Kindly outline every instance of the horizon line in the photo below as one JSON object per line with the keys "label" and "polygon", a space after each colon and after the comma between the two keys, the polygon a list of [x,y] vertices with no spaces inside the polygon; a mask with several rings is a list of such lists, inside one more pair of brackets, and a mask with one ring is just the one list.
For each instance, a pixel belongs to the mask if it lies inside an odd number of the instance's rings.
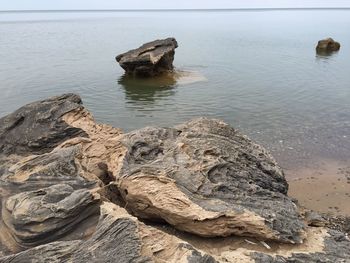
{"label": "horizon line", "polygon": [[23,13],[28,12],[87,12],[141,12],[164,11],[257,11],[261,10],[261,11],[296,10],[339,10],[350,9],[350,7],[260,7],[256,8],[187,8],[179,9],[181,8],[173,9],[168,8],[166,9],[31,9],[23,10],[19,9],[7,10],[0,10],[0,13],[23,12]]}

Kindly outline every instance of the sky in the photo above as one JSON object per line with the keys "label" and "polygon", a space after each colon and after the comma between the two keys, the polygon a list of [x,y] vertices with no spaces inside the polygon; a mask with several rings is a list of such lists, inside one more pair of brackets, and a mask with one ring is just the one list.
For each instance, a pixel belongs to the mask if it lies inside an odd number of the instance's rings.
{"label": "sky", "polygon": [[0,10],[50,10],[95,9],[190,9],[229,8],[275,8],[298,7],[350,7],[350,0],[0,0]]}

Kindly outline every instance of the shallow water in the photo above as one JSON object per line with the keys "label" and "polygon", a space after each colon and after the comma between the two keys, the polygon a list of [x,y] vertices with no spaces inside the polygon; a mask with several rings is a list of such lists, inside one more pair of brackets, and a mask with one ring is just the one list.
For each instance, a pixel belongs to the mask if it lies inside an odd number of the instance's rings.
{"label": "shallow water", "polygon": [[[81,95],[85,104],[98,120],[128,130],[150,125],[166,126],[176,124],[198,116],[205,116],[223,119],[267,147],[284,166],[307,159],[311,156],[324,156],[328,158],[347,159],[350,155],[350,10],[294,10],[256,11],[134,12],[80,12],[0,13],[0,117],[31,101],[66,92],[75,92]],[[151,40],[170,36],[176,37],[180,47],[176,50],[175,65],[180,72],[189,72],[186,78],[158,79],[150,81],[136,81],[123,77],[123,71],[113,59],[116,55]],[[314,47],[318,40],[330,36],[342,43],[341,51],[328,56],[316,56]]]}

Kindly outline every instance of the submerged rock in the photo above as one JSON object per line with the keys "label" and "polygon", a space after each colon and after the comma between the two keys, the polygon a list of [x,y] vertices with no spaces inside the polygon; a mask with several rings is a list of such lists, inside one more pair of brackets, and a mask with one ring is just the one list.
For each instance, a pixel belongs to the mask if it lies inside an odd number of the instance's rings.
{"label": "submerged rock", "polygon": [[126,74],[135,76],[144,77],[150,77],[158,75],[165,72],[173,70],[173,63],[175,52],[175,50],[178,46],[177,42],[175,38],[169,38],[161,40],[156,40],[145,44],[138,48],[119,55],[115,58],[120,65],[126,72]]}
{"label": "submerged rock", "polygon": [[332,39],[333,38],[328,38],[326,39],[325,39],[318,41],[318,43],[316,47],[316,51],[319,53],[324,53],[338,51],[340,48],[340,44]]}
{"label": "submerged rock", "polygon": [[[120,130],[107,125],[96,124],[91,115],[83,108],[79,95],[67,94],[27,105],[13,113],[0,119],[0,210],[0,262],[196,262],[210,263],[222,262],[346,262],[350,257],[350,243],[346,234],[323,227],[313,227],[305,225],[299,213],[299,209],[287,195],[288,185],[281,170],[271,155],[263,148],[221,121],[200,118],[172,128],[147,128],[122,135]],[[305,218],[309,225],[322,225],[315,216]]]}

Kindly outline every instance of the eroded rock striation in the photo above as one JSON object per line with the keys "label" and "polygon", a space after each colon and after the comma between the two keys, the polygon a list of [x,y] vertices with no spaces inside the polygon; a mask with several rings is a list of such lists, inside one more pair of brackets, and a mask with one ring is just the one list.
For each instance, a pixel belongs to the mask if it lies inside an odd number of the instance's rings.
{"label": "eroded rock striation", "polygon": [[178,46],[177,42],[175,38],[166,38],[168,39],[157,40],[147,43],[138,48],[119,55],[115,58],[120,65],[126,72],[126,74],[135,76],[140,77],[150,77],[158,75],[163,73],[169,71],[173,70],[173,65],[175,50]]}
{"label": "eroded rock striation", "polygon": [[337,51],[340,49],[340,43],[335,41],[331,38],[327,38],[327,39],[320,40],[317,45],[316,48],[317,53],[327,53]]}
{"label": "eroded rock striation", "polygon": [[129,209],[138,216],[149,219],[162,219],[179,229],[203,236],[228,236],[233,234],[247,236],[258,236],[264,239],[278,240],[283,242],[298,243],[302,242],[304,231],[304,225],[299,216],[297,208],[290,198],[286,195],[288,187],[282,171],[273,158],[266,150],[221,121],[202,118],[171,128],[146,128],[124,135],[123,143],[127,149],[118,180],[119,187]]}
{"label": "eroded rock striation", "polygon": [[170,128],[146,128],[125,134],[111,126],[95,123],[90,113],[84,109],[80,97],[73,94],[66,94],[26,105],[13,113],[0,119],[0,195],[1,199],[0,238],[0,262],[204,262],[350,262],[350,241],[345,233],[327,228],[319,219],[312,215],[306,216],[287,195],[288,186],[281,169],[266,150],[221,121],[201,118]]}

